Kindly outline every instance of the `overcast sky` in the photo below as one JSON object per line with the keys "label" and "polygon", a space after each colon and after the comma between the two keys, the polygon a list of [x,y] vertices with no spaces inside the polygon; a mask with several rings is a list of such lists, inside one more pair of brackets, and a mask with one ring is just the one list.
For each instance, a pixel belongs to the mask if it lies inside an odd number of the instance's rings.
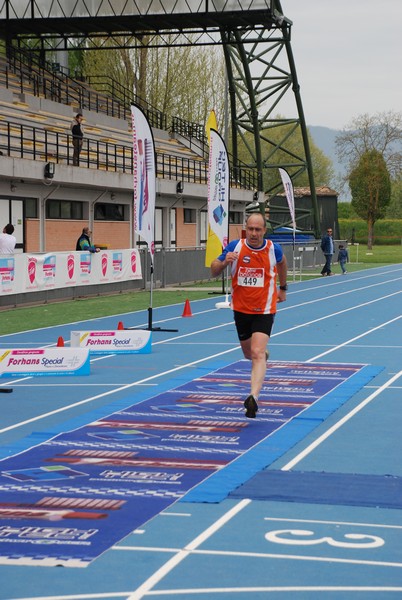
{"label": "overcast sky", "polygon": [[353,118],[365,113],[372,114],[391,110],[402,111],[402,0],[281,0],[282,11],[292,22],[292,48],[296,65],[305,117],[308,125],[319,125],[337,129],[345,128]]}

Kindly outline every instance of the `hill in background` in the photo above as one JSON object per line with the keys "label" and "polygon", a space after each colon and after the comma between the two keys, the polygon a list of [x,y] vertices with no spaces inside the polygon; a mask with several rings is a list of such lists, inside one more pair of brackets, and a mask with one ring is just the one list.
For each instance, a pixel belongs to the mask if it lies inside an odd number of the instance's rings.
{"label": "hill in background", "polygon": [[350,192],[348,186],[341,187],[340,182],[345,173],[345,168],[339,161],[336,154],[335,139],[340,132],[341,131],[321,126],[313,126],[309,125],[308,128],[312,138],[317,147],[332,161],[335,174],[334,181],[330,183],[334,189],[339,192],[339,201],[351,201]]}

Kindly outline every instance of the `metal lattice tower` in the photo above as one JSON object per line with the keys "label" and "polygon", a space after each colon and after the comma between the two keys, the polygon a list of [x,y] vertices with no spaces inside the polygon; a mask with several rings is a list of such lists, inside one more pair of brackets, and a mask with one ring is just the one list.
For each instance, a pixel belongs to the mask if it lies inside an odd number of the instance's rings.
{"label": "metal lattice tower", "polygon": [[[69,2],[65,0],[4,0],[0,7],[0,37],[6,41],[6,45],[23,45],[35,41],[42,53],[86,49],[95,38],[102,48],[119,48],[123,37],[125,48],[144,48],[144,38],[148,49],[170,45],[222,45],[225,58],[229,91],[231,164],[234,174],[241,161],[256,171],[258,199],[267,198],[268,205],[272,196],[282,188],[278,174],[278,167],[286,168],[293,180],[306,170],[311,192],[311,215],[315,235],[319,238],[320,230],[316,194],[307,131],[291,44],[292,22],[284,16],[280,0],[174,0],[144,0],[121,4],[100,0]],[[280,114],[282,103],[291,99],[294,116],[285,118]],[[295,135],[302,139],[302,145],[299,152],[290,142]],[[306,211],[298,215],[296,206],[296,219],[300,218],[300,229],[304,229],[303,221]]]}

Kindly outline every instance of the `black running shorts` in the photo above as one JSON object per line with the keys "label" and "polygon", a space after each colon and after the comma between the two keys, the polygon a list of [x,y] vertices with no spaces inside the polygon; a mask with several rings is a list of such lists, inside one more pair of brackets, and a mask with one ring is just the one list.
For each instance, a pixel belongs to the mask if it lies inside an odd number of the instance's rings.
{"label": "black running shorts", "polygon": [[254,332],[262,332],[270,337],[275,315],[273,314],[250,314],[234,311],[234,318],[239,340],[242,341],[249,339]]}

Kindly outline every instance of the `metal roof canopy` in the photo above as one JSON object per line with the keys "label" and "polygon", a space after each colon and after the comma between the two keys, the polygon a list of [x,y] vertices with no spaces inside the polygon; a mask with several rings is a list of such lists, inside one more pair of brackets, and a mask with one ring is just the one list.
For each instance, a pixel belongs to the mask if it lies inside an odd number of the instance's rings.
{"label": "metal roof canopy", "polygon": [[89,35],[94,33],[124,31],[138,34],[148,32],[153,32],[200,28],[205,29],[225,27],[241,27],[260,24],[268,19],[275,20],[276,12],[274,0],[130,0],[114,0],[114,3],[104,0],[94,0],[87,2],[83,0],[6,0],[0,7],[0,35],[6,35],[10,30],[13,35],[55,33],[62,36],[75,33]]}
{"label": "metal roof canopy", "polygon": [[[234,171],[239,164],[239,140],[243,142],[249,155],[248,166],[258,172],[258,191],[272,195],[281,188],[274,177],[272,185],[264,183],[272,171],[280,166],[286,168],[292,178],[307,170],[312,197],[312,213],[316,238],[321,234],[312,166],[307,133],[295,64],[291,47],[291,22],[283,13],[280,0],[130,0],[115,0],[111,2],[104,0],[5,0],[0,7],[0,36],[9,44],[16,42],[21,45],[30,40],[39,40],[42,50],[54,52],[78,49],[89,50],[90,38],[102,38],[102,49],[120,48],[124,37],[124,47],[133,48],[196,45],[223,45],[228,81],[232,147],[232,167]],[[289,94],[294,96],[296,117],[288,119],[274,115],[282,99]],[[304,155],[297,154],[287,146],[288,139],[296,132],[302,133]],[[270,135],[282,125],[287,125],[281,141]]]}

